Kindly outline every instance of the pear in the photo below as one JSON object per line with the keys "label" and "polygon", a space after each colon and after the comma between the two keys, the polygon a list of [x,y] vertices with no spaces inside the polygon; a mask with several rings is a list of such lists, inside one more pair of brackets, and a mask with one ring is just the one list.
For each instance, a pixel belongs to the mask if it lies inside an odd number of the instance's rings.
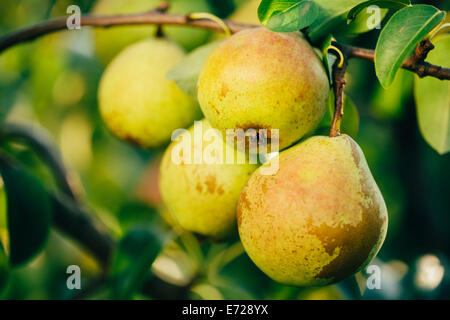
{"label": "pear", "polygon": [[[238,164],[236,159],[229,165],[226,160],[226,153],[232,155],[233,159],[237,157],[237,151],[226,144],[218,132],[212,128],[208,122],[204,120],[195,124],[190,130],[183,133],[174,141],[170,144],[163,157],[160,170],[160,178],[159,183],[161,195],[165,205],[177,224],[186,230],[216,239],[224,238],[231,234],[236,224],[236,209],[239,196],[244,185],[250,176],[257,168],[257,164],[250,164],[247,159],[244,164]],[[204,154],[202,161],[193,161],[196,153]],[[200,134],[200,138],[196,138],[196,128]],[[182,144],[186,141],[190,142],[188,146]],[[183,157],[181,161],[173,157]],[[188,160],[184,159],[189,152]]]}
{"label": "pear", "polygon": [[276,33],[264,28],[260,27],[240,31],[223,42],[214,49],[206,60],[199,77],[197,86],[199,103],[206,118],[212,126],[219,129],[225,134],[227,129],[256,129],[279,130],[279,148],[283,149],[291,145],[317,126],[325,112],[330,89],[328,78],[321,61],[313,49],[299,33]]}
{"label": "pear", "polygon": [[177,44],[162,38],[151,38],[136,43],[123,50],[110,64],[105,71],[100,82],[98,96],[100,110],[103,120],[108,127],[117,137],[136,144],[142,147],[158,147],[169,142],[173,129],[188,127],[196,119],[201,118],[201,113],[197,103],[194,99],[181,91],[174,82],[166,79],[165,74],[186,55]]}
{"label": "pear", "polygon": [[[104,29],[98,28],[94,30],[95,44],[95,48],[100,61],[106,66],[122,49],[133,43],[151,37],[156,34],[156,26],[152,25],[137,25],[133,26],[117,26],[113,28]],[[95,4],[91,14],[102,15],[111,15],[141,13],[154,9],[162,2],[159,0],[99,0]],[[163,28],[165,34],[171,39],[175,41],[187,50],[191,50],[207,41],[210,34],[208,30],[194,29],[187,27],[170,26]],[[169,0],[170,7],[168,13],[186,14],[193,12],[212,12],[212,9],[206,0]]]}
{"label": "pear", "polygon": [[309,286],[324,285],[340,281],[365,267],[377,254],[385,238],[388,220],[386,207],[383,197],[372,176],[360,147],[347,134],[332,138],[320,136],[313,137],[279,154],[279,169],[275,175],[264,175],[260,173],[270,162],[263,165],[253,174],[244,188],[239,200],[237,213],[239,234],[244,247],[253,262],[265,273],[274,280],[289,285]]}

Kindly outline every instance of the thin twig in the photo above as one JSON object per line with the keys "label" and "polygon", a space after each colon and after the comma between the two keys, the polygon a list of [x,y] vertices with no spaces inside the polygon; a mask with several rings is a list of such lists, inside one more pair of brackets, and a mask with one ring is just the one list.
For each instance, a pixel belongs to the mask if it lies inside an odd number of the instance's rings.
{"label": "thin twig", "polygon": [[[437,78],[441,80],[450,80],[450,68],[445,68],[440,66],[434,65],[424,61],[418,61],[413,56],[406,58],[402,65],[402,68],[411,71],[415,73],[420,77],[431,76]],[[340,48],[341,50],[345,51],[349,59],[353,58],[366,60],[374,62],[375,53],[373,50],[356,47],[333,42],[333,44]]]}
{"label": "thin twig", "polygon": [[[85,15],[81,17],[81,26],[102,27],[106,28],[111,27],[129,25],[147,25],[151,24],[162,25],[173,25],[190,26],[219,32],[223,32],[223,28],[213,21],[204,19],[195,20],[189,19],[188,15],[180,15],[163,13],[151,11],[143,13],[126,15],[113,15],[105,16]],[[0,52],[19,43],[33,40],[44,35],[63,30],[68,30],[66,24],[67,18],[63,17],[42,22],[8,34],[0,38]],[[232,33],[252,27],[258,27],[255,25],[242,24],[225,20],[224,21]]]}

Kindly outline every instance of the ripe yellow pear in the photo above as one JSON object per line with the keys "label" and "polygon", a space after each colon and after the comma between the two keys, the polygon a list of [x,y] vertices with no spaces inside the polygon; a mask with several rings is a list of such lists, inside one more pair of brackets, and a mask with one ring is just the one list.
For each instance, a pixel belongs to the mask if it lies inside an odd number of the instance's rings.
{"label": "ripe yellow pear", "polygon": [[103,120],[110,130],[118,137],[144,147],[158,147],[169,141],[173,130],[189,126],[194,120],[201,117],[201,112],[195,100],[181,91],[174,82],[166,79],[165,74],[186,55],[177,44],[162,38],[152,38],[147,40],[143,40],[132,45],[123,50],[110,64],[105,71],[100,81],[98,97],[100,110]]}
{"label": "ripe yellow pear", "polygon": [[279,171],[274,175],[262,175],[261,172],[268,163],[260,167],[251,177],[242,192],[238,206],[238,225],[240,238],[246,251],[255,264],[270,277],[279,282],[290,285],[309,286],[324,285],[340,281],[365,267],[377,254],[385,238],[388,220],[387,211],[383,197],[372,176],[364,156],[358,145],[347,134],[332,138],[320,136],[313,137],[279,154]]}
{"label": "ripe yellow pear", "polygon": [[[180,135],[178,139],[172,142],[164,154],[161,165],[159,185],[162,198],[169,211],[181,227],[189,231],[217,239],[225,237],[231,232],[236,223],[236,207],[241,190],[251,174],[257,168],[257,164],[249,164],[248,160],[244,164],[232,163],[228,164],[226,160],[227,151],[234,159],[237,155],[235,150],[223,142],[223,138],[214,130],[206,120],[197,123],[189,130]],[[195,154],[202,154],[203,160],[194,162]],[[185,141],[191,142],[184,146]],[[204,134],[204,140],[200,137]]]}
{"label": "ripe yellow pear", "polygon": [[329,92],[329,82],[322,63],[311,46],[299,33],[276,33],[262,27],[240,31],[216,47],[208,57],[201,71],[198,82],[198,100],[205,116],[212,126],[219,129],[225,134],[226,129],[279,129],[279,149],[288,147],[316,127],[323,116],[326,108]]}

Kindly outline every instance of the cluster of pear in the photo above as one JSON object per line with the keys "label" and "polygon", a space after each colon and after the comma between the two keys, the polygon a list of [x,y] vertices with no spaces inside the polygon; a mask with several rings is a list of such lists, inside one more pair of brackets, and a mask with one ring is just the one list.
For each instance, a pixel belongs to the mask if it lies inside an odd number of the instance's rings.
{"label": "cluster of pear", "polygon": [[[351,138],[345,135],[334,137],[312,137],[297,143],[314,130],[324,115],[330,90],[328,78],[321,61],[315,51],[299,33],[279,34],[261,27],[241,31],[224,41],[213,50],[206,61],[199,76],[197,90],[198,102],[178,89],[175,83],[165,78],[165,73],[185,55],[180,46],[164,38],[150,38],[131,45],[120,52],[107,67],[99,87],[99,107],[105,123],[115,135],[144,147],[161,147],[174,138],[165,151],[160,168],[159,187],[162,198],[173,223],[186,230],[216,239],[224,239],[238,229],[239,235],[247,254],[262,271],[275,280],[290,285],[322,285],[338,281],[356,272],[369,263],[379,250],[385,237],[387,226],[387,210],[382,196],[371,174],[361,149]],[[250,163],[248,150],[239,150],[223,140],[227,129],[263,129],[279,131],[279,154],[264,164]],[[181,130],[178,136],[172,134],[175,129],[188,127],[195,120],[201,118],[201,113],[206,117],[188,130]],[[265,169],[275,161],[279,163],[278,170],[269,175]],[[218,161],[194,161],[198,154]],[[244,152],[244,164],[236,161]],[[224,161],[229,153],[234,162]],[[196,143],[198,134],[202,143]]]}

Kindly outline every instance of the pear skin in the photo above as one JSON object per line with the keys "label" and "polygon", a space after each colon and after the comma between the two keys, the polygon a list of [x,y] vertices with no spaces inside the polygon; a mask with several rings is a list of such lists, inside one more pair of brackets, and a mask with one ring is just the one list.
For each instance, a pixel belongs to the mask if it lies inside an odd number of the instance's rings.
{"label": "pear skin", "polygon": [[195,119],[201,118],[201,112],[195,99],[182,92],[173,81],[168,80],[165,76],[167,72],[185,56],[184,52],[177,44],[162,38],[153,38],[138,42],[124,49],[108,66],[100,81],[98,97],[100,110],[103,120],[108,127],[117,137],[146,148],[158,147],[170,141],[171,134],[176,129],[190,126]]}
{"label": "pear skin", "polygon": [[226,129],[257,129],[279,129],[279,146],[280,150],[291,145],[317,126],[325,112],[330,89],[327,75],[321,62],[314,50],[299,33],[276,33],[261,27],[240,31],[223,42],[214,49],[206,60],[199,77],[197,89],[199,103],[206,118],[212,126],[221,130],[225,136]]}
{"label": "pear skin", "polygon": [[310,286],[324,285],[340,281],[364,268],[376,255],[381,247],[386,235],[388,220],[386,205],[381,193],[372,176],[360,147],[347,134],[332,138],[320,136],[312,137],[279,154],[279,171],[274,175],[261,175],[262,166],[252,175],[242,192],[238,206],[238,225],[240,238],[246,251],[255,264],[265,273],[274,280],[287,285]]}
{"label": "pear skin", "polygon": [[[208,138],[203,141],[202,145],[194,144],[194,125],[190,130],[181,134],[177,140],[172,142],[166,150],[161,163],[159,183],[162,198],[168,210],[175,220],[183,229],[216,239],[222,239],[231,234],[236,225],[236,209],[239,196],[246,182],[250,176],[257,168],[257,164],[251,164],[247,161],[242,164],[234,163],[230,164],[226,163],[226,156],[227,152],[235,157],[237,151],[226,144],[221,136],[214,131],[213,139]],[[206,154],[212,155],[215,150],[223,150],[221,156],[218,151],[212,158],[216,157],[222,161],[214,163],[207,163],[203,160],[197,164],[192,161],[196,150]],[[174,161],[174,155],[184,157],[189,151],[191,162],[183,161]],[[214,130],[207,121],[203,119],[201,123],[203,132]],[[185,138],[192,142],[188,148],[182,147]]]}

